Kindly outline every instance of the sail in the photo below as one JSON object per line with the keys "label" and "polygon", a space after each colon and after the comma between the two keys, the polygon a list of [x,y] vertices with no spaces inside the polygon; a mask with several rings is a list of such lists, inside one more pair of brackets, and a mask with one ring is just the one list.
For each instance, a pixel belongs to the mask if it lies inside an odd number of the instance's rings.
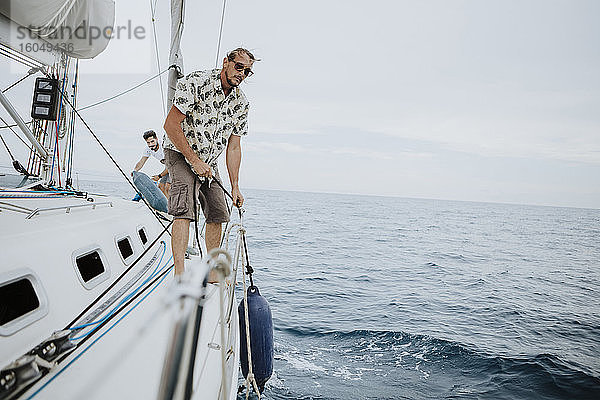
{"label": "sail", "polygon": [[113,0],[3,0],[0,4],[0,13],[18,25],[16,32],[12,32],[10,38],[4,38],[4,42],[12,48],[17,51],[23,52],[34,43],[39,46],[39,39],[57,49],[62,50],[70,56],[77,58],[92,58],[101,53],[106,47],[113,33],[115,6]]}

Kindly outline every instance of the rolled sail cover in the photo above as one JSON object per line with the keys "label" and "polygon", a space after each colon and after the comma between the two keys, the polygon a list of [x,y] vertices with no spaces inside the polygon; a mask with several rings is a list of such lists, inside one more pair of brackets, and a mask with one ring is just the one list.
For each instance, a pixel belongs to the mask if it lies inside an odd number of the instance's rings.
{"label": "rolled sail cover", "polygon": [[113,0],[1,0],[0,5],[0,13],[19,25],[18,34],[20,36],[39,38],[63,50],[70,56],[83,59],[92,58],[99,54],[107,47],[114,25],[115,5]]}

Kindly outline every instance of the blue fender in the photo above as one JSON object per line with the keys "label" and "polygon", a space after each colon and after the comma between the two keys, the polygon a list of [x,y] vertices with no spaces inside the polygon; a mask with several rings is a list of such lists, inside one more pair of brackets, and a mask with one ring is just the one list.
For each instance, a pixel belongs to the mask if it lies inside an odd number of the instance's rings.
{"label": "blue fender", "polygon": [[133,173],[133,183],[144,198],[150,205],[150,206],[159,211],[166,213],[168,212],[168,202],[166,197],[160,190],[152,179],[143,172],[135,171]]}
{"label": "blue fender", "polygon": [[[247,291],[250,334],[250,343],[253,373],[261,393],[265,384],[271,376],[273,371],[274,348],[273,345],[273,327],[271,310],[267,301],[260,293],[256,286],[250,286]],[[243,298],[238,307],[238,313],[240,324],[240,359],[243,376],[247,378],[249,370],[248,362],[244,301]]]}

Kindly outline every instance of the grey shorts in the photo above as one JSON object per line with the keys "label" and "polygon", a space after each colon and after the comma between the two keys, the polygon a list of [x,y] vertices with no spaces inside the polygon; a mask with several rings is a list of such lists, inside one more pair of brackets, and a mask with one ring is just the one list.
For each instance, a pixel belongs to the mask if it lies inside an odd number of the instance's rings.
{"label": "grey shorts", "polygon": [[[209,185],[207,181],[201,182],[189,165],[181,153],[169,149],[165,149],[165,163],[172,181],[168,202],[168,213],[176,219],[184,219],[195,220],[195,213],[199,202],[203,212],[207,223],[221,223],[229,221],[229,212],[228,212],[224,193],[220,186],[214,182]],[[215,178],[221,182],[217,172]],[[194,185],[196,189],[196,193],[194,195]]]}

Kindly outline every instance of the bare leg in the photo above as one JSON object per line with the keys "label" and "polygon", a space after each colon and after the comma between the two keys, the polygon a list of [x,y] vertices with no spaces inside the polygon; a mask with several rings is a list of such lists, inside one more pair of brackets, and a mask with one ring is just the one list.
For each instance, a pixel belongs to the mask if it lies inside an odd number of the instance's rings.
{"label": "bare leg", "polygon": [[[221,223],[207,223],[205,231],[205,240],[207,252],[214,248],[220,247],[221,233],[222,228]],[[218,281],[217,276],[215,272],[211,270],[208,278],[208,282],[213,283]]]}
{"label": "bare leg", "polygon": [[214,248],[220,247],[221,233],[221,223],[206,223],[206,237],[205,239],[207,251],[208,252]]}
{"label": "bare leg", "polygon": [[158,187],[164,195],[168,198],[168,192],[166,188],[166,184],[164,183],[160,183],[159,182]]}
{"label": "bare leg", "polygon": [[182,218],[173,220],[171,244],[172,248],[175,267],[174,275],[181,275],[184,271],[184,265],[185,253],[187,248],[189,236],[189,226],[191,221],[187,219],[180,219]]}

